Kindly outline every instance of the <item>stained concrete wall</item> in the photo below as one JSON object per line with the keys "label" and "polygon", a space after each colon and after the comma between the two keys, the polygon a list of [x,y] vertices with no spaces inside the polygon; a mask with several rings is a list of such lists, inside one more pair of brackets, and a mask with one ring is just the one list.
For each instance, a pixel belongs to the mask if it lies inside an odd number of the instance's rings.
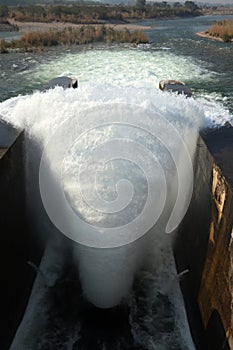
{"label": "stained concrete wall", "polygon": [[191,330],[197,349],[209,349],[213,350],[228,349],[233,349],[233,269],[232,238],[233,216],[233,160],[233,128],[228,126],[215,131],[205,133],[199,138],[194,173],[195,178],[193,196],[190,207],[176,238],[174,250],[178,271],[189,268],[190,272],[186,279],[181,283],[187,309]]}
{"label": "stained concrete wall", "polygon": [[27,225],[25,206],[25,184],[24,161],[24,135],[23,131],[17,130],[2,122],[0,124],[0,224],[0,265],[1,287],[0,312],[0,322],[1,326],[0,339],[0,350],[8,349],[17,328],[22,317],[31,289],[35,277],[35,273],[27,263],[28,259],[36,262],[40,257],[40,252],[37,250],[36,243],[32,241]]}
{"label": "stained concrete wall", "polygon": [[213,312],[216,310],[220,316],[227,338],[232,336],[231,322],[232,308],[232,297],[233,289],[231,285],[233,276],[232,263],[232,242],[233,206],[233,198],[232,191],[222,174],[220,168],[215,164],[213,164],[212,183],[212,199],[211,220],[209,228],[209,237],[207,253],[198,299],[200,309],[205,328],[206,328]]}

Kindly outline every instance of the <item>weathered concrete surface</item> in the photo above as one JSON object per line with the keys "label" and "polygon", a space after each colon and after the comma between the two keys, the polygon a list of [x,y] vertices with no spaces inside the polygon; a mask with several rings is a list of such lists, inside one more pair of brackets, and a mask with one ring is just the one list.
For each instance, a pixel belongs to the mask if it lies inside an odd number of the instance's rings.
{"label": "weathered concrete surface", "polygon": [[200,137],[198,144],[195,168],[195,176],[193,196],[191,204],[181,228],[178,233],[174,248],[178,271],[189,268],[190,272],[188,277],[183,281],[181,285],[185,300],[192,333],[197,349],[209,349],[213,350],[228,349],[233,349],[233,255],[232,251],[233,203],[233,128],[228,126],[202,135],[205,141]]}
{"label": "weathered concrete surface", "polygon": [[19,136],[21,135],[22,131],[18,130],[14,128],[8,124],[2,121],[0,123],[0,158],[1,160],[6,153],[6,152],[10,150],[13,145],[16,141]]}
{"label": "weathered concrete surface", "polygon": [[[212,196],[211,221],[209,227],[209,236],[206,260],[203,272],[202,277],[198,300],[204,326],[207,331],[207,340],[212,349],[217,346],[217,339],[215,339],[215,344],[211,342],[211,331],[216,333],[220,339],[218,344],[219,348],[226,349],[228,348],[233,349],[233,228],[233,132],[233,128],[229,126],[211,133],[210,135],[206,137],[207,146],[213,154],[215,159],[212,165],[212,185],[211,189]],[[219,144],[218,150],[215,144]]]}
{"label": "weathered concrete surface", "polygon": [[25,187],[24,164],[24,151],[23,147],[24,137],[24,133],[0,121],[0,199],[0,265],[1,287],[0,312],[0,322],[1,326],[0,339],[0,350],[8,349],[25,309],[34,279],[35,273],[27,263],[28,259],[35,261],[38,254],[37,248],[31,238],[27,225],[25,206]]}

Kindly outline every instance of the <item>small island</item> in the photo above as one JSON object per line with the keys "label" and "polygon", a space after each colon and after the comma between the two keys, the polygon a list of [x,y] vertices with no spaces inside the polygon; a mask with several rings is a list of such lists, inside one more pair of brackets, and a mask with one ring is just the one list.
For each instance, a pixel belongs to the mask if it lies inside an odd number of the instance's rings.
{"label": "small island", "polygon": [[7,42],[3,38],[0,42],[0,53],[18,52],[18,51],[22,52],[28,51],[43,50],[46,48],[59,45],[65,46],[66,48],[72,45],[83,45],[95,43],[130,43],[135,45],[148,43],[148,39],[142,30],[129,31],[128,29],[120,30],[116,30],[112,27],[106,27],[105,25],[97,26],[84,25],[79,27],[66,27],[63,29],[51,29],[47,31],[34,31],[26,32],[21,38]]}
{"label": "small island", "polygon": [[227,43],[228,42],[233,42],[233,20],[227,19],[219,21],[218,21],[212,25],[209,29],[204,32],[195,33],[198,35],[202,37],[220,41]]}

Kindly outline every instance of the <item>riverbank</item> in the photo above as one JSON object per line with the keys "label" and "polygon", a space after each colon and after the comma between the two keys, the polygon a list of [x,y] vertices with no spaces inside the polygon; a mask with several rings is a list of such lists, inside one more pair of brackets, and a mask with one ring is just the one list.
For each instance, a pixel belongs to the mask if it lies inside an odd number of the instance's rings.
{"label": "riverbank", "polygon": [[[22,35],[27,32],[32,31],[47,31],[51,29],[56,29],[61,30],[67,28],[78,28],[78,29],[87,25],[83,24],[78,24],[67,22],[58,22],[56,21],[47,23],[43,22],[22,22],[9,19],[9,22],[13,25],[17,26],[19,31]],[[133,23],[124,23],[120,22],[118,23],[102,22],[104,23],[92,24],[87,24],[89,25],[87,26],[100,27],[104,25],[104,26],[109,28],[110,27],[115,29],[113,30],[121,30],[121,31],[126,29],[131,31],[132,30],[149,30],[153,28],[152,26],[146,25],[141,25]]]}
{"label": "riverbank", "polygon": [[213,23],[211,27],[204,32],[197,33],[199,36],[219,41],[226,43],[231,42],[233,42],[233,20],[231,19],[223,19],[221,20]]}
{"label": "riverbank", "polygon": [[225,6],[227,7],[221,6],[218,7],[214,6],[210,6],[208,7],[204,7],[200,10],[203,16],[218,16],[233,15],[233,7],[231,7]]}
{"label": "riverbank", "polygon": [[210,39],[216,41],[224,42],[223,41],[223,39],[219,37],[215,37],[210,35],[205,32],[197,32],[196,35],[203,38]]}
{"label": "riverbank", "polygon": [[144,44],[148,43],[149,41],[143,30],[138,30],[130,31],[126,29],[121,30],[117,30],[112,27],[103,25],[101,26],[89,26],[72,27],[56,28],[50,29],[46,31],[42,30],[27,31],[18,39],[8,42],[3,39],[0,42],[0,53],[21,52],[41,51],[54,46],[62,46],[68,48],[72,46],[87,45],[98,43],[104,43],[108,44],[117,43],[129,43],[133,45]]}

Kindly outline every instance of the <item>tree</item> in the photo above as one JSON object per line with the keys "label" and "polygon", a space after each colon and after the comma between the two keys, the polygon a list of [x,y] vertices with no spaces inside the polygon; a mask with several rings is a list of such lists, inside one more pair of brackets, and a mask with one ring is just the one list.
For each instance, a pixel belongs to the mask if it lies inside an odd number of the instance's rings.
{"label": "tree", "polygon": [[136,0],[136,8],[141,11],[145,10],[146,2],[146,0]]}
{"label": "tree", "polygon": [[5,5],[0,5],[0,18],[3,18],[8,16],[9,10],[7,6]]}
{"label": "tree", "polygon": [[178,8],[182,7],[181,3],[180,2],[176,2],[173,4],[174,5],[172,6],[177,8],[178,6]]}
{"label": "tree", "polygon": [[197,10],[198,8],[198,6],[192,1],[185,1],[185,7],[193,11]]}

